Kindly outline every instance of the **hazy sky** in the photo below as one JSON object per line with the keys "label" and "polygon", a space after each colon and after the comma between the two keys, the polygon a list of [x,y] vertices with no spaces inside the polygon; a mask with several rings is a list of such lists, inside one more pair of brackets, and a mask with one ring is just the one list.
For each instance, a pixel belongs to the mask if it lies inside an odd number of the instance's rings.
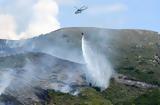
{"label": "hazy sky", "polygon": [[[153,30],[158,31],[160,32],[160,0],[75,0],[76,2],[68,4],[69,5],[64,5],[64,3],[60,5],[60,11],[58,17],[62,27],[75,26],[92,26],[97,27],[116,28],[136,28]],[[81,7],[79,6],[86,5],[90,8],[86,11],[84,11],[84,13],[78,15],[74,15],[74,6]]]}

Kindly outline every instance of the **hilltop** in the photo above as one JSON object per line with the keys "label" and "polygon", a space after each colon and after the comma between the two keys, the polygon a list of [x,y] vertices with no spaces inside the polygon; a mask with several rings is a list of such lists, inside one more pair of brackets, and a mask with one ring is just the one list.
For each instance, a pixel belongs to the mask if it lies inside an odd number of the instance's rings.
{"label": "hilltop", "polygon": [[[65,72],[77,70],[78,76],[77,80],[70,83],[72,87],[71,93],[78,89],[80,90],[80,94],[77,97],[67,93],[63,93],[49,89],[40,89],[41,93],[37,98],[41,100],[37,102],[37,101],[28,98],[22,101],[16,99],[17,97],[17,93],[14,94],[4,95],[0,97],[0,100],[6,103],[12,102],[15,105],[22,105],[24,101],[29,104],[35,103],[38,105],[44,104],[51,105],[133,105],[160,105],[160,88],[159,90],[160,82],[160,36],[157,32],[146,30],[122,29],[111,29],[89,28],[63,28],[52,32],[45,35],[38,36],[31,39],[27,39],[20,42],[16,41],[10,41],[8,44],[6,40],[0,40],[1,51],[0,55],[4,55],[0,57],[0,70],[3,71],[6,69],[11,68],[15,70],[20,73],[22,72],[28,60],[32,66],[36,66],[35,70],[41,72],[45,70],[50,71],[50,70],[54,71],[54,75],[51,77],[62,81],[58,81],[59,85],[63,85],[66,83],[65,79],[66,74],[62,74]],[[81,41],[82,33],[92,35],[99,35],[104,36],[103,38],[107,40],[104,46],[104,50],[115,71],[115,75],[112,77],[111,82],[109,88],[101,92],[97,87],[92,87],[87,84],[83,72],[78,72],[84,70],[84,59],[82,59],[81,45]],[[126,79],[139,82],[143,82],[149,84],[157,86],[158,87],[148,88],[138,87],[135,85],[129,85],[122,82],[118,82],[115,77],[120,74],[125,76],[124,80]],[[50,48],[55,48],[59,52],[54,52],[50,53]],[[32,93],[25,91],[25,94],[27,93],[32,99]],[[22,94],[18,94],[19,97],[24,94],[24,91]],[[66,56],[60,56],[64,54]],[[75,58],[72,58],[74,54]],[[44,52],[47,50],[49,52]],[[63,50],[65,52],[60,52]],[[69,47],[65,46],[69,45]],[[56,76],[58,73],[58,77]]]}

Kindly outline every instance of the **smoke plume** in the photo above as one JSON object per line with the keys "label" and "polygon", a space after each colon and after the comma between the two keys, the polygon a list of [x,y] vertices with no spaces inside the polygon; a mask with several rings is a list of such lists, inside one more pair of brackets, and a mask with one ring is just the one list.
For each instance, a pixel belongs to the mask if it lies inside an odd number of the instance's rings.
{"label": "smoke plume", "polygon": [[35,101],[39,101],[39,100],[35,93],[37,93],[38,90],[35,88],[45,89],[43,90],[49,89],[53,89],[56,91],[60,91],[66,93],[76,94],[79,90],[78,89],[79,86],[86,84],[85,80],[83,78],[84,73],[83,72],[83,65],[81,65],[71,62],[69,62],[47,55],[40,54],[38,57],[28,57],[29,55],[24,58],[24,60],[19,61],[25,63],[20,65],[23,67],[12,68],[14,67],[9,68],[5,68],[0,70],[0,95],[3,94],[9,95],[15,97],[21,102],[23,103],[23,102],[27,101],[28,97]]}
{"label": "smoke plume", "polygon": [[3,0],[1,1],[0,2],[0,38],[3,39],[14,39],[27,38],[42,34],[44,34],[57,29],[60,28],[60,25],[57,19],[58,12],[59,12],[57,3],[53,0],[13,0],[15,1],[7,0]]}

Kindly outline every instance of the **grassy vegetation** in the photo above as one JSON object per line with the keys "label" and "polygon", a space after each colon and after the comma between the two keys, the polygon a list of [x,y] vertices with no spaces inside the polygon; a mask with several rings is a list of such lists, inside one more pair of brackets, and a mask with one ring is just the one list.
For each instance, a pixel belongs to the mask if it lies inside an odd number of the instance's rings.
{"label": "grassy vegetation", "polygon": [[96,91],[95,89],[91,88],[83,88],[81,92],[78,96],[73,96],[69,94],[67,94],[51,91],[49,92],[50,100],[49,104],[50,103],[57,105],[112,105],[112,104],[109,100],[105,99],[101,93]]}
{"label": "grassy vegetation", "polygon": [[49,94],[50,98],[48,103],[50,103],[49,105],[87,105],[160,105],[160,89],[141,89],[134,87],[124,85],[117,83],[114,81],[113,80],[109,88],[106,90],[102,92],[99,92],[92,88],[83,88],[81,92],[78,96],[73,96],[69,94],[66,94],[58,92],[52,91],[50,89]]}
{"label": "grassy vegetation", "polygon": [[116,67],[116,71],[117,71],[122,74],[127,75],[129,77],[137,80],[146,82],[157,85],[160,85],[160,77],[159,79],[160,71],[160,65],[156,62],[154,62],[154,56],[156,53],[156,51],[154,47],[152,46],[148,46],[144,48],[139,48],[133,47],[129,46],[131,47],[126,47],[126,50],[123,50],[123,56],[120,57],[119,63]]}
{"label": "grassy vegetation", "polygon": [[[97,91],[93,88],[82,88],[82,89],[81,93],[77,96],[73,96],[69,94],[66,94],[49,90],[49,98],[46,103],[49,103],[45,105],[160,105],[160,90],[158,89],[149,89],[149,90],[128,86],[122,84],[116,83],[113,79],[110,85],[110,87],[106,90],[102,92]],[[155,49],[151,47],[143,49],[140,48],[128,47],[127,50],[121,50],[122,56],[118,58],[120,59],[120,63],[117,63],[116,67],[116,71],[117,71],[122,74],[126,75],[130,78],[138,80],[147,82],[148,83],[156,84],[160,85],[160,77],[159,79],[160,71],[160,66],[157,62],[153,62],[153,57],[155,53]],[[18,56],[6,57],[5,60],[2,58],[0,58],[0,67],[2,68],[11,67],[15,68],[16,67],[20,67],[24,65],[26,61],[25,60],[25,54],[24,56],[23,54]],[[38,55],[32,54],[27,57],[31,58],[29,59],[38,57]],[[9,65],[6,64],[11,64]]]}
{"label": "grassy vegetation", "polygon": [[[110,48],[116,48],[115,52],[116,52],[113,58],[117,60],[113,60],[112,64],[114,64],[114,66],[117,72],[125,75],[132,79],[133,79],[153,84],[158,85],[160,85],[160,65],[156,62],[154,62],[154,57],[158,50],[160,51],[158,48],[157,50],[156,44],[158,40],[154,37],[151,35],[146,36],[146,35],[140,37],[138,36],[134,36],[138,33],[133,34],[129,39],[128,35],[121,39],[123,40],[116,39],[112,41],[112,47]],[[102,92],[99,92],[92,88],[83,88],[81,92],[78,96],[73,96],[69,94],[65,94],[57,92],[51,91],[49,93],[50,99],[49,103],[52,105],[52,104],[59,105],[160,105],[160,89],[142,89],[121,84],[117,83],[113,80],[111,81],[110,87],[106,90]],[[145,38],[147,39],[145,42]]]}
{"label": "grassy vegetation", "polygon": [[160,89],[152,89],[154,90],[149,90],[144,94],[135,99],[133,103],[136,105],[160,105]]}
{"label": "grassy vegetation", "polygon": [[[115,60],[113,59],[112,64],[114,64],[114,68],[118,73],[123,74],[129,77],[129,78],[145,82],[153,84],[158,85],[160,86],[160,66],[157,62],[153,62],[154,60],[154,55],[159,52],[157,52],[156,45],[156,37],[148,36],[148,40],[143,42],[140,40],[144,40],[145,36],[141,36],[141,38],[138,36],[134,37],[134,35],[130,38],[129,39],[128,34],[125,34],[127,35],[122,38],[124,40],[119,40],[120,36],[116,38],[112,41],[111,48],[115,48],[115,54],[114,56]],[[48,94],[49,98],[50,99],[46,100],[47,105],[160,105],[160,89],[142,89],[121,84],[118,83],[113,80],[112,80],[110,85],[108,89],[102,92],[96,91],[96,89],[90,87],[86,88],[83,88],[78,96],[73,96],[73,95],[56,92],[52,90],[48,90]],[[42,55],[32,54],[26,55],[21,54],[18,56],[13,56],[9,57],[1,58],[0,59],[0,69],[9,67],[13,68],[20,67],[24,65],[26,61],[25,56],[30,59],[37,58]],[[1,98],[0,98],[1,101],[3,99]],[[136,32],[135,35],[137,34]]]}
{"label": "grassy vegetation", "polygon": [[109,100],[114,104],[112,105],[132,105],[127,103],[129,103],[133,101],[135,99],[142,94],[146,92],[146,90],[141,89],[129,86],[128,86],[121,84],[117,83],[113,81],[108,89],[103,92],[102,93],[105,98]]}

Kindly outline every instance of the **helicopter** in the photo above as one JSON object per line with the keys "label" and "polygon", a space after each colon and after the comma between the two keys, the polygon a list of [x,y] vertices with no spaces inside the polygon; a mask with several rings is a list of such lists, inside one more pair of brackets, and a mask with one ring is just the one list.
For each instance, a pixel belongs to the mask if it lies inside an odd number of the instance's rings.
{"label": "helicopter", "polygon": [[75,14],[79,14],[83,12],[85,10],[89,8],[87,6],[83,6],[79,8],[75,7],[77,10],[76,9]]}

